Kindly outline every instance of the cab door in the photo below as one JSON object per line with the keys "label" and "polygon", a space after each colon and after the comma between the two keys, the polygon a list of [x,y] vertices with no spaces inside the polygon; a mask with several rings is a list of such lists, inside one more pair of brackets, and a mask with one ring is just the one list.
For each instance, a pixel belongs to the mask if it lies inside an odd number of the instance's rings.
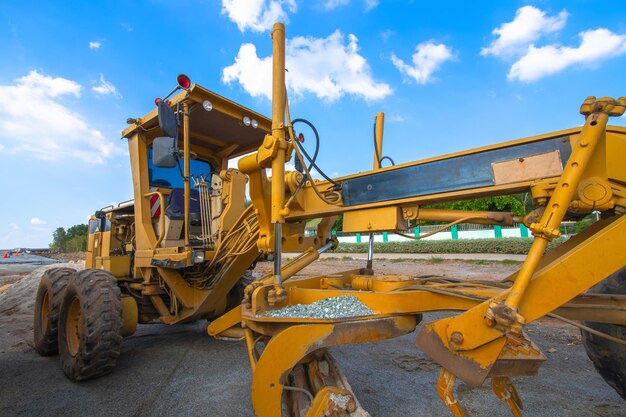
{"label": "cab door", "polygon": [[102,240],[102,224],[104,219],[89,219],[89,226],[87,244],[87,249],[85,269],[91,269],[96,268],[96,258],[101,256]]}

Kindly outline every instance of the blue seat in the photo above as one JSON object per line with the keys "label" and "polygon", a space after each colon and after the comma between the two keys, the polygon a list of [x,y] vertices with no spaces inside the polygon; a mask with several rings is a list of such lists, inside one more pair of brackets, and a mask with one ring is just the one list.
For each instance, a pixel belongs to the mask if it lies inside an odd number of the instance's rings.
{"label": "blue seat", "polygon": [[[184,220],[184,188],[173,188],[169,197],[167,207],[165,211],[166,216],[172,220]],[[190,198],[189,217],[191,225],[201,225],[199,193],[197,189],[190,189]]]}

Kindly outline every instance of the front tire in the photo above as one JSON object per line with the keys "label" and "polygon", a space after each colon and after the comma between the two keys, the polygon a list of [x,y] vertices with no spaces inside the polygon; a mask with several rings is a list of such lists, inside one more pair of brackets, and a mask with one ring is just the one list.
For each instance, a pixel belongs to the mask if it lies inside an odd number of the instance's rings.
{"label": "front tire", "polygon": [[69,281],[63,299],[59,321],[59,349],[61,366],[66,376],[73,381],[80,381],[98,377],[108,374],[114,369],[121,347],[122,310],[121,293],[114,276],[109,271],[89,269],[78,273]]}
{"label": "front tire", "polygon": [[37,291],[35,303],[33,331],[34,341],[34,346],[38,353],[43,356],[50,356],[58,353],[58,319],[64,291],[69,280],[77,272],[73,269],[69,268],[52,268],[45,271],[42,277]]}
{"label": "front tire", "polygon": [[[608,340],[594,335],[585,331],[581,330],[583,344],[588,355],[597,370],[606,382],[617,391],[620,396],[626,400],[626,346]],[[588,292],[592,293],[626,295],[626,266],[595,286]],[[613,324],[584,322],[584,324],[596,330],[626,341],[626,326]]]}

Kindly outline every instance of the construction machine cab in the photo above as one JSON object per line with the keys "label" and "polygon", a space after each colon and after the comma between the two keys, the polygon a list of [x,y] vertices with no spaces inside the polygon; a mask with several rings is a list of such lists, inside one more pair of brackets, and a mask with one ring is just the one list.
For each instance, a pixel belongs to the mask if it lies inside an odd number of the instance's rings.
{"label": "construction machine cab", "polygon": [[[219,241],[239,217],[245,208],[245,185],[248,179],[237,170],[228,168],[228,161],[257,149],[271,129],[271,121],[263,116],[191,82],[187,76],[179,75],[177,86],[164,98],[155,100],[156,108],[143,117],[128,119],[129,126],[121,135],[128,140],[134,191],[134,209],[131,214],[127,206],[111,206],[104,209],[105,217],[112,223],[106,245],[95,243],[96,247],[90,246],[87,261],[90,266],[97,268],[103,265],[102,260],[116,262],[115,256],[127,256],[131,251],[137,254],[133,268],[166,265],[183,268],[194,265],[194,259],[210,260]],[[137,272],[123,269],[126,276],[135,276]]]}

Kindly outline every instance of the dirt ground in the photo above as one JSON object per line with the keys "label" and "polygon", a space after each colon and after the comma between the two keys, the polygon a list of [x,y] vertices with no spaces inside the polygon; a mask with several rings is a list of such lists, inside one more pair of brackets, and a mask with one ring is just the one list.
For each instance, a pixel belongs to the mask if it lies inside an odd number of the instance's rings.
{"label": "dirt ground", "polygon": [[[251,416],[250,388],[251,374],[244,343],[211,339],[206,333],[206,321],[179,326],[140,325],[136,334],[125,339],[115,372],[103,378],[78,384],[69,382],[62,374],[56,357],[41,357],[32,349],[32,308],[37,285],[44,267],[29,274],[12,278],[0,277],[0,286],[6,286],[0,297],[0,416],[69,415],[110,416]],[[446,416],[450,415],[437,397],[435,387],[439,366],[415,348],[416,332],[399,338],[381,342],[335,347],[330,350],[346,374],[363,406],[374,416]],[[599,376],[586,356],[577,329],[554,320],[543,320],[527,327],[528,333],[548,357],[538,376],[514,380],[525,406],[524,416],[626,416],[626,404]],[[427,275],[490,280],[502,279],[520,267],[518,263],[396,259],[376,261],[376,273],[386,274]],[[455,394],[471,416],[507,416],[508,412],[486,385],[474,390],[459,382]],[[363,262],[339,257],[316,262],[301,272],[301,276],[335,273],[364,266]],[[256,267],[261,273],[271,270],[271,263],[261,263]],[[425,316],[425,322],[440,318],[442,314]],[[63,266],[83,267],[80,263],[71,263]]]}
{"label": "dirt ground", "polygon": [[75,262],[84,261],[85,259],[86,253],[84,252],[72,252],[68,253],[51,253],[46,255],[47,257],[68,262]]}

